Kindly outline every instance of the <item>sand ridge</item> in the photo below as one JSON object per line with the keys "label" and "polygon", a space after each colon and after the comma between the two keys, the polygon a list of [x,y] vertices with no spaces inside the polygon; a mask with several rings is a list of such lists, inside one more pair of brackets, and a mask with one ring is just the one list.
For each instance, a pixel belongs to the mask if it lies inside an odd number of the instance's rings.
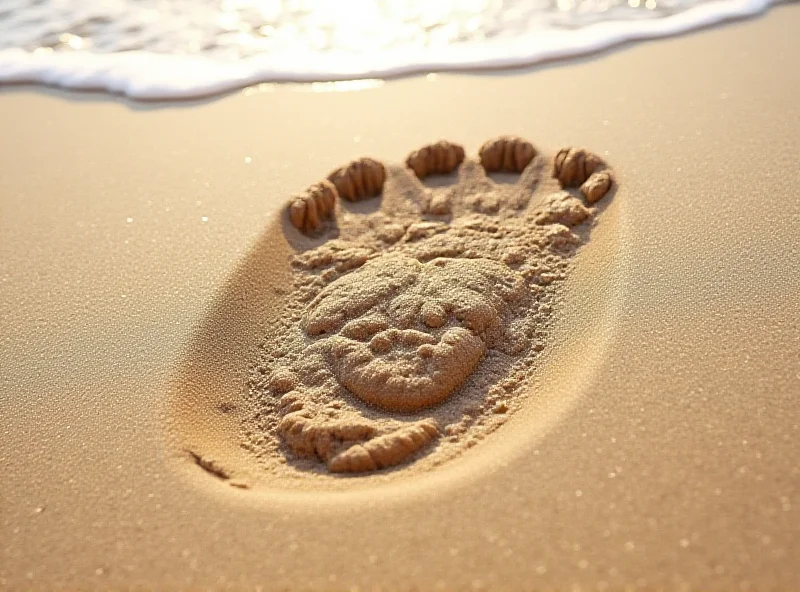
{"label": "sand ridge", "polygon": [[[410,153],[405,167],[389,167],[365,157],[337,169],[328,178],[352,202],[383,193],[379,208],[371,213],[350,211],[341,203],[328,208],[330,215],[313,225],[295,223],[298,199],[291,198],[287,211],[296,230],[323,242],[302,248],[293,258],[294,290],[287,296],[284,313],[268,336],[251,368],[244,446],[270,471],[343,472],[361,473],[425,459],[425,467],[431,468],[471,447],[505,422],[530,384],[529,375],[538,352],[542,350],[557,283],[565,277],[571,257],[584,240],[570,229],[593,220],[583,182],[606,166],[599,157],[580,149],[564,149],[553,159],[538,155],[531,142],[512,136],[493,139],[482,145],[478,159],[466,159],[464,147],[442,140]],[[455,173],[448,186],[425,186],[423,179]],[[318,201],[331,204],[330,189],[322,201],[319,183],[306,192]],[[493,179],[488,175],[499,171],[517,174],[511,179]]]}

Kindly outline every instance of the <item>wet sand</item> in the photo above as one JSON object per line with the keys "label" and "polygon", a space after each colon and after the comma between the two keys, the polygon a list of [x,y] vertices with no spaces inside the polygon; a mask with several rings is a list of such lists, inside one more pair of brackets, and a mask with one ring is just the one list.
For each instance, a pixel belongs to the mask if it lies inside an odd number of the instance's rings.
{"label": "wet sand", "polygon": [[[8,141],[0,149],[0,374],[2,484],[0,488],[0,587],[12,589],[169,588],[288,589],[624,589],[787,590],[800,578],[798,426],[800,381],[800,203],[797,199],[800,79],[794,73],[800,6],[777,7],[762,18],[536,70],[402,79],[357,92],[322,92],[270,86],[195,104],[135,105],[118,99],[17,87],[0,92],[0,127]],[[588,146],[613,162],[621,187],[574,261],[525,407],[479,445],[437,469],[385,482],[379,477],[334,491],[299,487],[238,489],[210,476],[181,452],[190,439],[223,440],[227,427],[208,420],[202,404],[176,418],[174,403],[184,388],[188,359],[204,370],[204,393],[239,385],[243,344],[258,341],[261,328],[237,307],[236,291],[269,287],[268,278],[242,282],[288,252],[271,239],[270,228],[287,197],[362,154],[398,163],[411,150],[440,137],[459,142],[473,155],[485,140],[503,133],[519,134],[550,153],[566,145]]]}

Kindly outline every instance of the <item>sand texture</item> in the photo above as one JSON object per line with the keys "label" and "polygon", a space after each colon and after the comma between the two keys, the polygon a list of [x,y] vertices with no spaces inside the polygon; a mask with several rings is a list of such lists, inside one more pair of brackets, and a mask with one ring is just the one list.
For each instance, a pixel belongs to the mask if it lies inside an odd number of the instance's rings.
{"label": "sand texture", "polygon": [[[795,74],[800,6],[787,4],[755,20],[530,71],[436,76],[391,81],[357,92],[335,92],[338,86],[264,87],[196,103],[136,105],[112,98],[17,87],[0,91],[0,303],[0,467],[0,589],[461,590],[792,590],[800,578],[800,355],[800,168],[800,78]],[[601,200],[607,173],[568,146],[590,148],[613,167],[614,188]],[[368,388],[374,378],[401,366],[408,378],[381,392]],[[540,234],[559,227],[575,243],[560,253]],[[525,226],[541,245],[512,244],[514,229]],[[274,338],[285,334],[286,363],[276,363]],[[483,146],[501,133],[525,139]],[[502,235],[491,254],[483,234]],[[434,372],[450,377],[434,386],[425,380]],[[342,298],[365,289],[371,300]]]}

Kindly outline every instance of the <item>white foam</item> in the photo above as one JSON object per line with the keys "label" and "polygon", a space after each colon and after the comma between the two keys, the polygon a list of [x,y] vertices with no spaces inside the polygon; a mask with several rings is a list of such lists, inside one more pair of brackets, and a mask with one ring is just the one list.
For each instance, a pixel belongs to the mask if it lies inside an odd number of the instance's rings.
{"label": "white foam", "polygon": [[603,21],[574,29],[554,28],[491,37],[481,41],[458,42],[438,47],[393,46],[379,51],[357,53],[334,50],[315,51],[299,50],[263,52],[236,60],[223,60],[201,54],[187,55],[142,51],[90,52],[28,51],[18,48],[0,49],[0,82],[11,83],[31,82],[76,89],[91,89],[123,94],[136,99],[172,99],[202,96],[270,81],[293,81],[298,82],[390,77],[410,73],[522,66],[594,52],[628,41],[669,36],[728,20],[757,14],[770,6],[770,0],[713,0],[676,13],[656,18]]}

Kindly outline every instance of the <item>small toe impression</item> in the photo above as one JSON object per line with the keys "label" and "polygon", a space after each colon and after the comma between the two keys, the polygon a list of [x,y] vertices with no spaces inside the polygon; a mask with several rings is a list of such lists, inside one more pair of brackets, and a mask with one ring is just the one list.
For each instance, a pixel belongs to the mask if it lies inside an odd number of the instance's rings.
{"label": "small toe impression", "polygon": [[479,154],[481,163],[486,173],[500,172],[521,173],[536,156],[536,150],[531,143],[517,136],[502,136],[486,142],[481,148]]}
{"label": "small toe impression", "polygon": [[371,158],[363,157],[335,170],[327,178],[333,183],[340,196],[350,201],[357,201],[376,196],[382,192],[384,183],[386,179],[386,171],[383,163]]}
{"label": "small toe impression", "polygon": [[324,221],[333,217],[338,196],[336,188],[330,181],[325,180],[311,186],[303,192],[295,195],[290,199],[287,205],[290,221],[297,229],[306,234],[311,234],[317,232],[323,227]]}
{"label": "small toe impression", "polygon": [[427,145],[409,154],[406,160],[406,166],[411,169],[421,181],[430,175],[446,175],[455,171],[465,159],[465,152],[463,147],[445,140],[441,140],[435,143]]}
{"label": "small toe impression", "polygon": [[588,203],[592,204],[598,201],[607,194],[613,184],[613,177],[609,171],[594,172],[581,186],[580,190],[585,197]]}
{"label": "small toe impression", "polygon": [[580,187],[580,191],[585,197],[588,203],[593,204],[606,195],[613,185],[613,178],[611,171],[607,169],[604,161],[597,155],[580,148],[564,148],[558,152],[554,160],[553,171],[553,176],[557,178],[562,187]]}
{"label": "small toe impression", "polygon": [[558,152],[554,160],[553,176],[558,179],[562,187],[579,187],[596,171],[603,167],[604,163],[600,157],[581,148],[564,148]]}

